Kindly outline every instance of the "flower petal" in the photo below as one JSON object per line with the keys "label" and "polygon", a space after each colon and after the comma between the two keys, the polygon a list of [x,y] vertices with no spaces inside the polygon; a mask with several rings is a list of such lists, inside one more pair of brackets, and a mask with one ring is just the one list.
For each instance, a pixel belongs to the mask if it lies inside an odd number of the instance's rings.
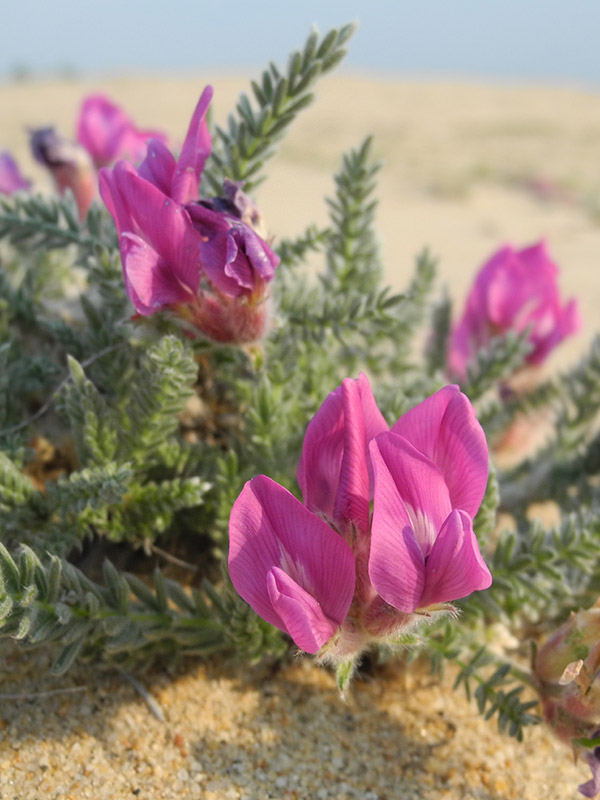
{"label": "flower petal", "polygon": [[451,503],[454,508],[462,508],[474,518],[480,505],[487,485],[489,465],[487,443],[483,432],[468,398],[460,392],[459,387],[451,385],[443,388],[403,415],[391,430],[403,437],[434,462],[441,470],[449,490]]}
{"label": "flower petal", "polygon": [[169,198],[171,192],[171,185],[176,166],[175,159],[166,145],[161,141],[157,139],[150,139],[147,144],[147,153],[145,158],[138,168],[138,175],[154,185]]}
{"label": "flower petal", "polygon": [[273,608],[283,622],[287,631],[297,645],[304,651],[310,653],[315,653],[332,637],[339,625],[327,618],[317,600],[298,584],[281,569],[274,566],[267,576],[267,591]]}
{"label": "flower petal", "polygon": [[101,167],[110,164],[118,155],[119,142],[123,131],[130,122],[124,111],[105,96],[101,94],[94,94],[85,98],[81,106],[76,126],[76,139],[90,154],[96,166]]}
{"label": "flower petal", "polygon": [[425,566],[425,585],[420,604],[422,608],[438,603],[449,602],[466,596],[477,590],[487,589],[492,584],[492,576],[480,553],[476,537],[473,530],[471,517],[463,511],[453,510],[444,523],[438,535]]}
{"label": "flower petal", "polygon": [[[113,219],[117,228],[119,235],[124,231],[137,232],[137,226],[136,226],[120,188],[121,183],[117,176],[117,171],[112,169],[102,168],[99,172],[99,189],[101,197]],[[121,171],[129,170],[133,171],[133,166],[123,163]]]}
{"label": "flower petal", "polygon": [[[361,383],[351,379],[345,379],[342,384],[342,400],[344,419],[344,437],[343,452],[338,484],[333,511],[333,519],[342,527],[348,523],[354,523],[358,529],[365,533],[369,530],[370,492],[365,419],[361,395]],[[363,381],[363,388],[370,393],[370,386]]]}
{"label": "flower petal", "polygon": [[134,234],[124,233],[120,238],[120,250],[128,294],[138,312],[143,315],[149,315],[160,309],[171,304],[189,302],[192,298],[189,290],[181,284],[168,263],[142,239]]}
{"label": "flower petal", "polygon": [[210,153],[212,143],[206,122],[206,116],[213,94],[212,86],[207,86],[204,90],[193,114],[176,168],[173,179],[171,196],[175,201],[185,203],[198,198],[198,188],[205,163]]}
{"label": "flower petal", "polygon": [[254,287],[254,278],[249,261],[244,252],[238,245],[234,232],[231,228],[227,233],[226,244],[226,254],[224,268],[225,275],[233,280],[241,290],[247,290],[250,294]]}
{"label": "flower petal", "polygon": [[377,407],[367,376],[361,373],[357,380],[346,379],[341,386],[328,396],[307,428],[297,475],[305,504],[312,510],[340,522],[352,520],[364,531],[368,525],[368,509],[371,492],[369,487],[372,483],[371,470],[367,447],[370,440],[383,431],[387,431],[387,424]]}
{"label": "flower petal", "polygon": [[193,227],[189,216],[184,208],[167,197],[153,185],[139,176],[133,171],[123,169],[127,162],[119,162],[115,168],[115,177],[128,212],[139,228],[139,232],[159,255],[168,263],[178,280],[194,295],[198,290],[200,278],[200,256],[201,238]]}
{"label": "flower petal", "polygon": [[369,564],[369,573],[373,586],[384,600],[399,610],[409,613],[419,607],[425,580],[425,560],[434,546],[436,535],[451,509],[448,491],[441,472],[432,462],[401,437],[389,431],[380,435],[370,444],[370,453],[374,471],[374,497]]}
{"label": "flower petal", "polygon": [[0,194],[4,194],[9,195],[17,191],[29,189],[32,183],[23,177],[16,162],[8,151],[0,152]]}
{"label": "flower petal", "polygon": [[600,762],[596,757],[594,751],[586,753],[586,760],[592,773],[592,778],[583,784],[578,786],[578,791],[584,796],[588,798],[595,798],[600,792]]}
{"label": "flower petal", "polygon": [[122,157],[138,163],[146,154],[146,141],[151,138],[166,142],[166,136],[162,132],[154,130],[139,130],[128,115],[117,105],[107,97],[101,94],[95,94],[87,97],[82,104],[76,125],[76,139],[90,154],[97,168],[107,166]]}
{"label": "flower petal", "polygon": [[229,237],[230,227],[229,217],[225,214],[213,211],[198,203],[189,203],[185,207],[201,240],[201,257],[202,269],[211,284],[220,292],[229,297],[238,297],[244,292],[244,288],[234,270],[233,276],[227,273],[226,268],[232,255],[231,245],[235,245],[237,254],[237,246],[234,241],[230,243]]}
{"label": "flower petal", "polygon": [[[354,592],[355,576],[354,556],[346,542],[323,521],[310,512],[286,489],[265,476],[258,476],[247,483],[232,508],[229,527],[230,534],[229,569],[232,582],[239,594],[263,619],[289,633],[286,623],[274,607],[268,588],[267,577],[274,568],[279,568],[319,604],[325,617],[337,626],[345,619]],[[283,583],[279,580],[279,592],[283,592]],[[285,608],[291,608],[286,600]]]}

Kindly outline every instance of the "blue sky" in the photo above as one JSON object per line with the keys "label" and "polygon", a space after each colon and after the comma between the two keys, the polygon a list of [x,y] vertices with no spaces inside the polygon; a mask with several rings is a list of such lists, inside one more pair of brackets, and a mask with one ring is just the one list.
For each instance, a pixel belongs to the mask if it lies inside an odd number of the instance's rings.
{"label": "blue sky", "polygon": [[322,31],[354,19],[360,22],[345,69],[413,77],[441,76],[576,84],[600,87],[600,60],[598,38],[600,27],[600,0],[338,0],[164,0],[6,0],[1,15],[0,78],[9,76],[20,67],[42,76],[69,68],[83,74],[138,74],[148,71],[179,73],[210,69],[235,72],[264,66],[271,59],[282,63],[290,51],[302,44],[312,23]]}

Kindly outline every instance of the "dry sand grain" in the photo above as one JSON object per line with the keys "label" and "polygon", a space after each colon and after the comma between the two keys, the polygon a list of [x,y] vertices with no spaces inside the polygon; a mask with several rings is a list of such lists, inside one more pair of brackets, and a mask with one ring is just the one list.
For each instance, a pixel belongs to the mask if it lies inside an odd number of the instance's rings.
{"label": "dry sand grain", "polygon": [[33,658],[3,644],[0,692],[24,693],[77,686],[87,687],[83,693],[4,701],[0,707],[0,799],[5,800],[83,800],[118,800],[136,797],[140,800],[242,800],[442,800],[559,800],[576,796],[575,787],[586,771],[572,766],[568,752],[542,729],[530,729],[523,746],[498,734],[493,723],[486,723],[460,692],[452,693],[450,673],[440,682],[429,677],[426,666],[413,664],[408,673],[397,661],[354,685],[346,702],[339,697],[332,675],[303,659],[274,675],[250,671],[245,674],[216,661],[174,675],[158,672],[146,678],[146,685],[163,709],[165,722],[158,720],[119,673],[77,668],[62,680],[40,677],[47,657]]}

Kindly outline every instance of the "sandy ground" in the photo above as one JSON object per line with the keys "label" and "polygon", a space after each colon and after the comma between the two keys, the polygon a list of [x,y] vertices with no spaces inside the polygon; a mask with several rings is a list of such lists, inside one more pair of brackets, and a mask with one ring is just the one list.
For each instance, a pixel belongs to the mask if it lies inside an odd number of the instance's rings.
{"label": "sandy ground", "polygon": [[[573,767],[567,751],[540,728],[529,731],[523,747],[497,734],[494,723],[485,723],[460,692],[451,693],[451,675],[439,684],[414,667],[408,675],[397,663],[357,687],[346,704],[337,695],[330,675],[301,661],[275,676],[240,674],[216,664],[195,666],[175,677],[159,672],[146,682],[165,710],[166,722],[157,721],[129,684],[116,673],[76,670],[61,681],[44,677],[44,657],[31,660],[4,644],[0,652],[0,692],[12,694],[84,685],[85,691],[42,698],[0,699],[0,800],[35,798],[244,798],[401,800],[415,797],[490,800],[576,798],[576,783],[587,779],[586,766]],[[408,83],[351,77],[325,79],[316,105],[304,114],[286,140],[257,198],[275,237],[295,235],[311,222],[326,222],[324,196],[332,192],[331,174],[338,167],[341,152],[376,134],[375,152],[384,162],[379,191],[379,226],[387,278],[396,289],[405,287],[416,255],[426,244],[440,259],[440,276],[459,305],[476,268],[506,240],[521,247],[545,237],[561,269],[565,296],[578,295],[586,326],[583,334],[557,351],[553,366],[568,363],[597,329],[600,276],[600,95],[572,88],[507,87],[450,83]],[[28,159],[25,126],[53,124],[70,134],[82,94],[101,88],[124,105],[139,123],[165,128],[176,139],[182,140],[189,115],[208,76],[178,80],[157,79],[11,85],[0,86],[0,149],[12,149],[28,175],[43,181],[42,171]],[[214,78],[216,119],[221,121],[247,82],[246,78]]]}
{"label": "sandy ground", "polygon": [[[529,729],[523,745],[498,734],[495,725],[482,719],[460,691],[452,692],[452,675],[447,674],[441,683],[431,678],[425,665],[413,664],[408,672],[396,662],[355,683],[346,701],[340,698],[331,675],[304,658],[276,674],[226,667],[218,662],[191,666],[188,672],[153,674],[144,681],[163,712],[164,721],[157,719],[129,683],[119,673],[77,668],[61,680],[40,677],[46,657],[32,659],[6,644],[1,648],[0,693],[21,695],[0,705],[0,799],[5,800],[81,800],[161,799],[236,800],[563,800],[578,796],[575,788],[587,769],[572,765],[567,751],[541,728]],[[68,691],[41,698],[31,693],[60,689]]]}

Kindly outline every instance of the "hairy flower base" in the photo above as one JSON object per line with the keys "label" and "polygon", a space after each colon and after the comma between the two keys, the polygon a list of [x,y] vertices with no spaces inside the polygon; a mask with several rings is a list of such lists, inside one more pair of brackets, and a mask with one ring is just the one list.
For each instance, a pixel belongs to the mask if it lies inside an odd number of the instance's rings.
{"label": "hairy flower base", "polygon": [[187,304],[177,304],[171,307],[176,316],[188,323],[192,331],[199,332],[216,342],[223,344],[230,343],[247,344],[259,341],[266,332],[270,315],[270,299],[268,295],[254,295],[232,298],[207,292],[200,292]]}
{"label": "hairy flower base", "polygon": [[364,653],[372,647],[379,644],[394,645],[395,640],[401,641],[403,637],[424,624],[432,624],[445,616],[457,617],[459,613],[457,608],[451,604],[438,604],[425,609],[419,609],[410,614],[403,613],[386,603],[376,595],[368,609],[351,608],[344,622],[328,642],[316,653],[316,660],[337,667],[342,663],[350,661],[356,665]]}

